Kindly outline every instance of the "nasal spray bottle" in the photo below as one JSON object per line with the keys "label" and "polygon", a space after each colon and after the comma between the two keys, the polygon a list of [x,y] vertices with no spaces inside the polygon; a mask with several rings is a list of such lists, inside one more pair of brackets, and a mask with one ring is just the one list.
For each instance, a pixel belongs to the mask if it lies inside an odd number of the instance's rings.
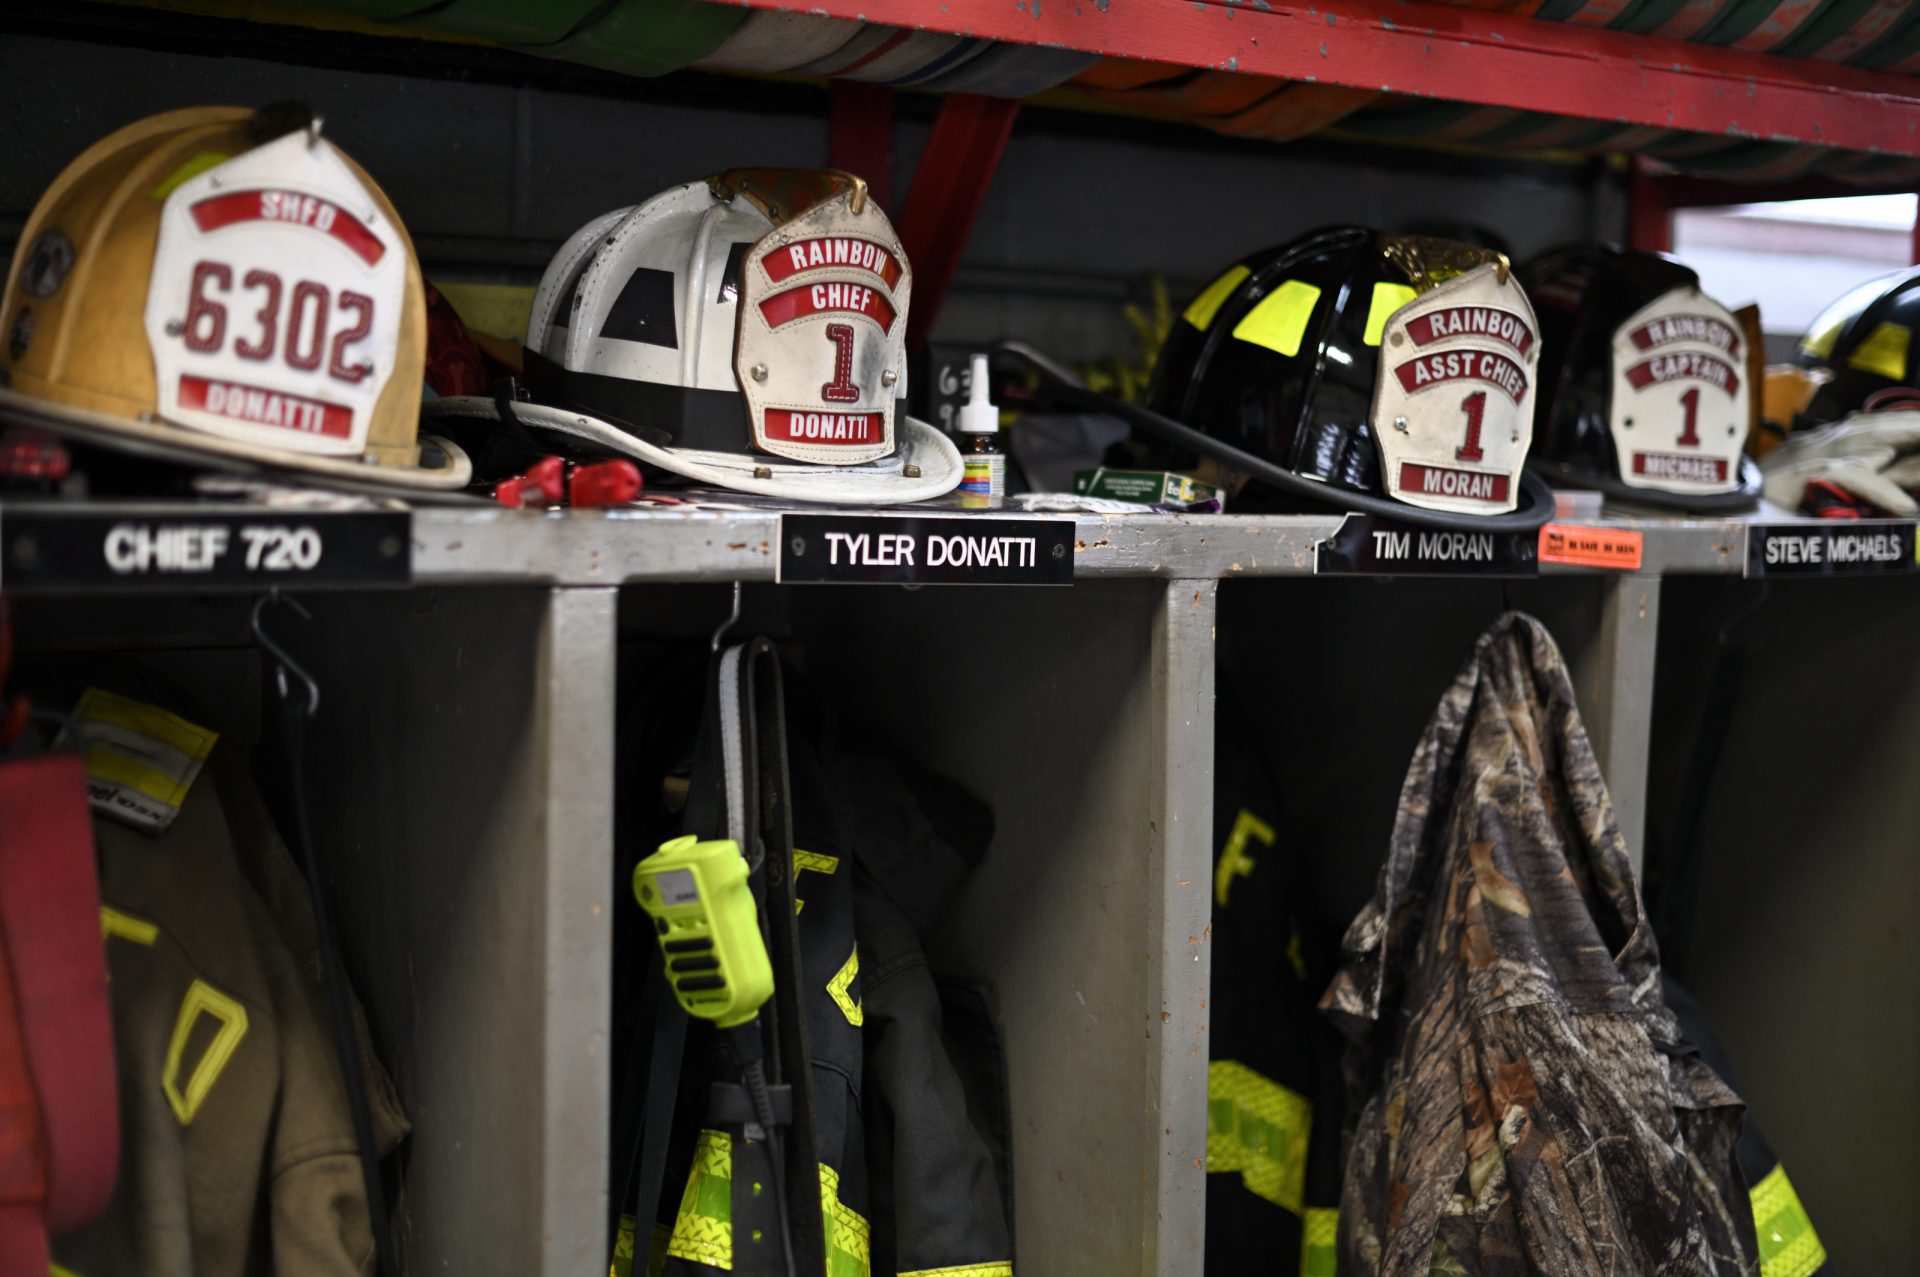
{"label": "nasal spray bottle", "polygon": [[964,470],[959,490],[962,508],[992,508],[1002,506],[1005,496],[1005,456],[998,437],[999,427],[998,411],[988,398],[989,375],[987,355],[975,354],[972,358],[968,401],[959,410],[959,424]]}

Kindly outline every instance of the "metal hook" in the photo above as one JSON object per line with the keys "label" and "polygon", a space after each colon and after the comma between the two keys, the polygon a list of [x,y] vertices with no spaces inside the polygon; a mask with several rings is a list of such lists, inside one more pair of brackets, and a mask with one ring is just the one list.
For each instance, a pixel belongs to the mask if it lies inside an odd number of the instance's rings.
{"label": "metal hook", "polygon": [[269,602],[281,602],[292,608],[304,619],[310,620],[311,616],[307,609],[294,598],[282,595],[275,589],[261,596],[252,610],[251,627],[255,641],[278,662],[276,673],[279,690],[283,698],[289,694],[288,674],[292,674],[304,688],[307,694],[307,713],[310,718],[317,712],[320,695],[317,682],[286,650],[266,633],[262,624],[262,614]]}
{"label": "metal hook", "polygon": [[742,601],[742,583],[737,580],[732,583],[732,601],[730,614],[713,633],[711,640],[711,651],[717,653],[720,649],[725,633],[740,620]]}

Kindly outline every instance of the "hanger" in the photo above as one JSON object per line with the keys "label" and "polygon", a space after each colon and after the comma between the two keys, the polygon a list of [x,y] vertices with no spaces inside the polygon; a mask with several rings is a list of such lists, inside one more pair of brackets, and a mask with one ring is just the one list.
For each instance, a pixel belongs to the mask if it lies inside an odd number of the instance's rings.
{"label": "hanger", "polygon": [[306,692],[306,716],[311,717],[317,713],[320,695],[318,683],[280,644],[267,634],[262,624],[262,614],[269,603],[281,603],[291,608],[304,619],[311,620],[311,614],[304,606],[290,596],[283,596],[277,588],[261,596],[251,611],[251,627],[254,640],[277,661],[276,676],[279,693],[284,699],[290,695],[289,673],[297,680]]}
{"label": "hanger", "polygon": [[724,636],[731,627],[740,620],[742,605],[742,582],[735,580],[732,584],[732,599],[730,615],[713,632],[710,643],[712,652],[716,653],[720,650]]}

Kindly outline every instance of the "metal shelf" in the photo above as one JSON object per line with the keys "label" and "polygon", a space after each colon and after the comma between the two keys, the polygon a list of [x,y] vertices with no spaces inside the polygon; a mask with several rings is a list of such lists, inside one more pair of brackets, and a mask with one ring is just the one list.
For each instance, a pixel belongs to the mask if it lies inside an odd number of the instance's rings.
{"label": "metal shelf", "polygon": [[[411,512],[411,579],[414,585],[519,584],[570,587],[775,580],[782,511],[570,511],[546,513],[428,507]],[[379,587],[405,583],[404,565],[377,564],[366,569],[338,561],[334,572],[288,572],[276,579],[259,573],[149,572],[118,577],[101,568],[103,537],[124,520],[160,525],[313,523],[345,555],[370,556],[376,540],[391,552],[405,516],[149,502],[120,504],[16,503],[0,504],[0,584],[12,592],[41,594],[170,590],[196,593],[255,590],[274,583],[297,589]],[[1044,517],[1074,521],[1075,579],[1223,580],[1314,576],[1316,545],[1337,533],[1345,515],[1189,515],[1039,516],[1008,512],[966,513],[969,522]],[[1576,526],[1639,531],[1644,538],[1642,575],[1740,575],[1745,567],[1747,526],[1759,522],[1831,529],[1834,524],[1772,513],[1715,519],[1607,518],[1565,520]],[[1541,575],[1614,575],[1618,572],[1543,564]],[[955,517],[957,510],[885,510],[896,517]],[[374,524],[375,537],[360,528],[329,529],[326,524]],[[790,513],[860,514],[856,511],[817,509]],[[243,533],[229,535],[237,556]]]}
{"label": "metal shelf", "polygon": [[[575,586],[774,579],[779,513],[625,511],[536,515],[505,511],[422,510],[414,515],[414,578],[422,585],[514,581]],[[1083,578],[1228,579],[1313,575],[1314,544],[1334,535],[1344,516],[1330,515],[1134,515],[1076,518],[1076,576]],[[1583,526],[1638,529],[1645,535],[1644,574],[1740,574],[1747,518],[1711,520],[1575,520]],[[1547,565],[1546,573],[1608,574]]]}

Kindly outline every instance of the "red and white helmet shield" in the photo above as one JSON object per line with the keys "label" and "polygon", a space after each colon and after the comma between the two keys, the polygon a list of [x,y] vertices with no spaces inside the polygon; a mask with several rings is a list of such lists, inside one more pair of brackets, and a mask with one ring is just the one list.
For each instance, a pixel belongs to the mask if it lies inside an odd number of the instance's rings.
{"label": "red and white helmet shield", "polygon": [[862,192],[860,212],[854,213],[855,193],[846,191],[788,220],[756,242],[742,266],[740,321],[734,367],[747,402],[755,447],[768,453],[800,461],[846,465],[871,461],[894,453],[895,402],[905,389],[900,379],[912,275],[905,254],[886,216]]}
{"label": "red and white helmet shield", "polygon": [[1613,334],[1609,425],[1624,485],[1682,494],[1730,493],[1739,486],[1739,460],[1748,429],[1751,388],[1745,373],[1745,339],[1738,323],[1726,309],[1696,289],[1682,288],[1665,293],[1629,317]]}
{"label": "red and white helmet shield", "polygon": [[286,135],[189,178],[168,194],[162,212],[144,320],[157,377],[157,404],[161,417],[200,430],[258,445],[309,453],[356,456],[362,451],[375,407],[396,365],[410,255],[399,230],[386,219],[373,195],[328,142],[302,131]]}
{"label": "red and white helmet shield", "polygon": [[1531,440],[1539,343],[1538,322],[1522,288],[1503,264],[1485,264],[1438,285],[1393,312],[1385,325],[1372,420],[1381,455],[1383,483],[1391,497],[1422,508],[1453,513],[1492,515],[1517,508],[1521,472]]}

